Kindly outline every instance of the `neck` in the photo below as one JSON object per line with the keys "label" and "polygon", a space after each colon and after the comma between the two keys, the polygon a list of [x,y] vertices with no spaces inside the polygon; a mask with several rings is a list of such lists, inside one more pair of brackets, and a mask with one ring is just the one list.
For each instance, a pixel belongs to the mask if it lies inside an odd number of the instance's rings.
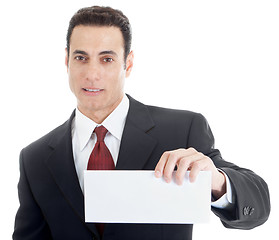
{"label": "neck", "polygon": [[108,108],[100,109],[96,110],[88,109],[84,109],[79,106],[78,107],[79,111],[84,115],[93,121],[98,124],[100,124],[114,111],[121,102],[123,98],[123,95],[120,99]]}

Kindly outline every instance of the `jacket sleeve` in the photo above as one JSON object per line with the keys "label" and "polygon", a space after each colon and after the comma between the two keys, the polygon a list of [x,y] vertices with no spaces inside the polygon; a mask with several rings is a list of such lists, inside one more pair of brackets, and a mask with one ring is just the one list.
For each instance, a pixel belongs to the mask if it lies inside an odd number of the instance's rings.
{"label": "jacket sleeve", "polygon": [[20,154],[20,177],[18,185],[18,192],[20,205],[17,214],[16,214],[14,231],[13,235],[13,239],[18,240],[26,240],[24,239],[32,240],[43,239],[41,240],[48,239],[52,239],[50,231],[42,213],[33,196],[31,191],[25,171],[24,160],[24,148]]}
{"label": "jacket sleeve", "polygon": [[214,149],[214,138],[210,128],[205,118],[200,114],[198,114],[193,118],[190,133],[188,141],[189,147],[193,147],[211,158],[216,167],[224,171],[230,179],[234,200],[234,207],[230,211],[222,209],[212,208],[212,210],[220,219],[225,227],[229,228],[244,229],[251,229],[264,223],[268,219],[270,212],[270,200],[268,187],[265,181],[251,170],[239,167],[232,163],[224,161],[218,149]]}

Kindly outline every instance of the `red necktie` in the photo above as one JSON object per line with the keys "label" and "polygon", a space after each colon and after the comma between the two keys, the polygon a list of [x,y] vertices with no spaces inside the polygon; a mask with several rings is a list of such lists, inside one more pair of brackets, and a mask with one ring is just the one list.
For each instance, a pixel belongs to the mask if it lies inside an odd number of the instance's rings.
{"label": "red necktie", "polygon": [[[106,145],[105,144],[104,139],[108,131],[105,127],[101,126],[100,127],[96,127],[94,131],[96,133],[97,137],[97,141],[91,154],[88,163],[87,170],[113,170],[115,169],[115,165],[110,152]],[[104,229],[104,224],[102,223],[95,223],[96,227],[102,239],[102,237]]]}
{"label": "red necktie", "polygon": [[105,144],[104,139],[108,131],[105,127],[101,126],[100,127],[96,127],[94,131],[96,133],[97,137],[97,141],[91,154],[88,163],[87,170],[113,170],[115,169],[115,165],[110,152],[106,145]]}

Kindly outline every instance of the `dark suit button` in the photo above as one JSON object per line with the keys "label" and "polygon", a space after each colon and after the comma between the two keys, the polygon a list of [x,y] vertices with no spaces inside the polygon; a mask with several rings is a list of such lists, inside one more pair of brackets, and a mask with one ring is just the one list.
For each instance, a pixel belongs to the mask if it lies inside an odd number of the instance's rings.
{"label": "dark suit button", "polygon": [[254,212],[255,209],[253,208],[251,208],[249,213],[250,217]]}
{"label": "dark suit button", "polygon": [[245,207],[244,206],[243,211],[244,216],[248,215],[248,209],[249,208]]}
{"label": "dark suit button", "polygon": [[247,206],[243,208],[243,212],[244,216],[250,215],[251,216],[254,212],[255,209],[249,206]]}

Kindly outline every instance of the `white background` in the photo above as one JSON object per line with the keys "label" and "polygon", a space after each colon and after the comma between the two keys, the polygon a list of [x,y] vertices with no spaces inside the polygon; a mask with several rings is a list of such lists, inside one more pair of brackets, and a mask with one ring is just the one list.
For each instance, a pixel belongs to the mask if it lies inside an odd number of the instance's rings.
{"label": "white background", "polygon": [[1,87],[0,102],[1,106],[0,131],[1,156],[0,185],[1,189],[0,208],[0,239],[11,239],[15,214],[18,207],[17,184],[19,175],[18,166],[18,156],[22,148],[62,123],[69,117],[75,106],[75,100],[68,87],[66,68],[64,64],[66,30],[70,18],[79,8],[97,4],[119,8],[129,17],[133,28],[133,49],[135,53],[135,64],[132,74],[126,81],[126,92],[143,103],[181,109],[186,109],[203,113],[209,122],[216,139],[216,147],[221,150],[224,159],[253,170],[266,180],[270,188],[272,208],[270,219],[264,225],[249,231],[225,229],[217,218],[212,214],[211,223],[194,226],[194,239],[232,239],[272,239],[271,231],[278,226],[278,173],[278,152],[279,140],[278,117],[279,43],[278,27],[279,23],[279,1],[262,0],[206,1],[161,1],[84,1],[20,1],[2,1],[0,7]]}

